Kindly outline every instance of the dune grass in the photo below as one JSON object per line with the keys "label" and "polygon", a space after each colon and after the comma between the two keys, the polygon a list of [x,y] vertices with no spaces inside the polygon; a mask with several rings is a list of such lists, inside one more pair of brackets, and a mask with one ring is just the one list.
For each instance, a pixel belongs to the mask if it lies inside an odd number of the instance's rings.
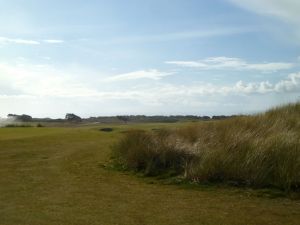
{"label": "dune grass", "polygon": [[149,132],[134,130],[126,134],[113,148],[117,163],[126,168],[141,171],[147,175],[156,175],[168,172],[174,175],[181,175],[187,180],[199,183],[208,182],[223,182],[260,188],[271,187],[279,188],[287,192],[294,190],[298,191],[300,187],[300,102],[269,110],[265,113],[252,116],[242,116],[220,121],[203,122],[176,129]]}

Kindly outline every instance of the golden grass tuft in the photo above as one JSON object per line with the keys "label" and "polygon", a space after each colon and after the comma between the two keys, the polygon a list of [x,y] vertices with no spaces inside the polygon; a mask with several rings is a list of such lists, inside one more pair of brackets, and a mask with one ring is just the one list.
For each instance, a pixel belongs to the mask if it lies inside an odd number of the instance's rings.
{"label": "golden grass tuft", "polygon": [[148,175],[155,175],[171,171],[178,175],[182,175],[188,180],[196,182],[233,182],[237,184],[258,187],[276,187],[288,191],[292,189],[299,189],[300,185],[300,102],[272,109],[262,114],[250,116],[241,116],[229,119],[218,121],[203,122],[174,130],[165,130],[157,132],[148,132],[135,130],[128,133],[114,146],[114,152],[119,163],[128,168],[143,172]]}

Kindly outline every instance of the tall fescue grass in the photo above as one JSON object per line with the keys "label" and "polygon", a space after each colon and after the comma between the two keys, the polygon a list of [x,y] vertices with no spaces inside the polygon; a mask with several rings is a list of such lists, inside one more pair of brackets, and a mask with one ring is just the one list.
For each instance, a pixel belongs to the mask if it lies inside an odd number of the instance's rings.
{"label": "tall fescue grass", "polygon": [[156,175],[170,171],[174,174],[183,176],[185,179],[196,182],[226,182],[255,187],[276,187],[287,191],[300,188],[300,103],[296,103],[270,110],[265,113],[252,116],[242,116],[219,121],[202,122],[182,128],[149,132],[136,130],[127,133],[114,147],[114,152],[118,163],[127,168],[142,172],[148,175]]}

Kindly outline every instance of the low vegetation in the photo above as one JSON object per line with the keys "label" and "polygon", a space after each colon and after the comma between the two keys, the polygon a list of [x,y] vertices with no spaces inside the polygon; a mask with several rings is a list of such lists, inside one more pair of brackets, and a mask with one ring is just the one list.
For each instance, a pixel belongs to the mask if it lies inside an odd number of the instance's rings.
{"label": "low vegetation", "polygon": [[8,124],[3,127],[10,128],[25,127],[32,127],[32,125],[28,124]]}
{"label": "low vegetation", "polygon": [[113,130],[113,128],[110,128],[106,127],[104,128],[100,128],[100,131],[107,132],[112,132]]}
{"label": "low vegetation", "polygon": [[131,169],[142,172],[148,175],[159,175],[167,172],[194,182],[222,182],[255,187],[275,187],[286,191],[299,190],[300,186],[300,102],[269,110],[265,113],[252,116],[241,116],[223,120],[197,123],[183,128],[151,131],[134,130],[125,134],[121,140],[113,146],[114,157],[117,163],[127,169]]}
{"label": "low vegetation", "polygon": [[27,128],[31,127],[35,127],[33,126],[38,127],[44,127],[43,125],[39,123],[35,125],[36,124],[24,123],[10,123],[12,124],[8,124],[4,125],[4,127],[9,128],[24,128],[29,127]]}
{"label": "low vegetation", "polygon": [[[122,137],[128,129],[155,130],[153,135],[168,136],[168,133],[163,133],[163,128],[174,129],[186,123],[107,124],[103,125],[67,126],[63,123],[51,124],[43,123],[44,128],[28,127],[0,128],[0,225],[95,225],[99,224],[112,225],[120,224],[137,225],[197,225],[201,224],[210,225],[222,224],[227,225],[253,224],[258,225],[298,225],[300,220],[300,200],[283,198],[282,192],[267,189],[259,190],[244,189],[233,187],[222,188],[215,185],[202,185],[196,188],[192,185],[163,185],[156,178],[148,177],[141,179],[136,177],[131,173],[117,171],[111,168],[110,160],[111,152],[110,146]],[[113,127],[113,132],[100,132],[100,128]],[[275,191],[279,194],[274,196]]]}

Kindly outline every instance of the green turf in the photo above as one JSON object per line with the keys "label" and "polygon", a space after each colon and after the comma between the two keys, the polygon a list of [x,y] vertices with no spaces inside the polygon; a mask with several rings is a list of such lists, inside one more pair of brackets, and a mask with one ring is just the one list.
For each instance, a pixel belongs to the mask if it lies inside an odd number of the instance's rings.
{"label": "green turf", "polygon": [[260,224],[264,225],[299,224],[300,218],[300,201],[286,198],[277,198],[257,197],[245,191],[232,188],[191,188],[180,185],[164,185],[157,182],[149,182],[136,176],[108,169],[103,166],[108,162],[110,154],[110,145],[127,129],[131,127],[150,129],[171,125],[165,124],[148,124],[144,125],[102,126],[116,128],[113,132],[99,132],[99,126],[93,126],[61,128],[35,128],[0,128],[0,225],[86,225],[91,224],[108,225],[112,224],[127,225],[133,224],[138,225],[150,224],[157,225],[195,224],[216,225],[226,224],[231,225],[239,224],[255,225]]}

